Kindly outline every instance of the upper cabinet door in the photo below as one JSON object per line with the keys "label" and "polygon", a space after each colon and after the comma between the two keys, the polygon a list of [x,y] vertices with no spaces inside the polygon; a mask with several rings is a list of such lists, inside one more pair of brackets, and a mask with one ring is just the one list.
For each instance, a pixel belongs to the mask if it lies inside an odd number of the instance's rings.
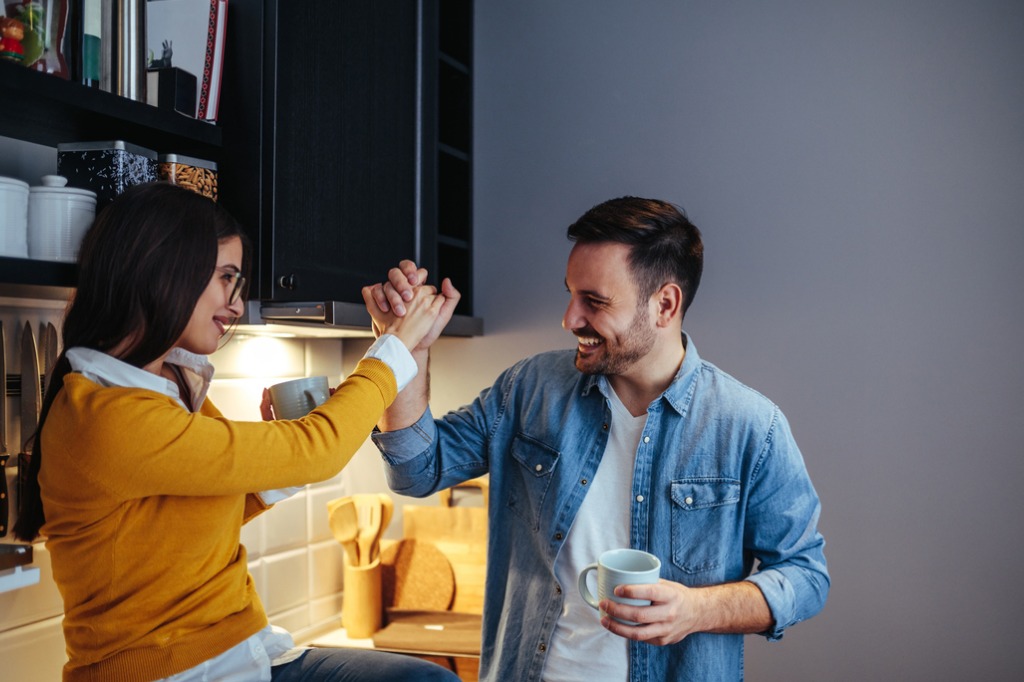
{"label": "upper cabinet door", "polygon": [[260,1],[234,0],[229,14],[236,53],[233,61],[241,72],[223,80],[237,82],[239,89],[224,96],[226,178],[232,198],[231,210],[248,224],[258,248],[253,296],[272,301],[361,301],[360,287],[384,278],[388,269],[404,258],[422,261],[420,250],[422,183],[420,48],[422,25],[417,2],[287,2],[263,0],[266,21],[259,30]]}

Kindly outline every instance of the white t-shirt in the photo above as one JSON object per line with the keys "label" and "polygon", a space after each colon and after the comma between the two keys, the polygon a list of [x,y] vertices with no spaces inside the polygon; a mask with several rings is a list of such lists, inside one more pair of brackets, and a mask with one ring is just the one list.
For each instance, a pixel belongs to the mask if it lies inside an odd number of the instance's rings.
{"label": "white t-shirt", "polygon": [[[596,560],[603,551],[630,547],[630,515],[634,466],[637,447],[647,420],[647,414],[634,418],[607,384],[612,417],[608,442],[602,459],[555,563],[555,575],[564,593],[563,609],[555,628],[542,676],[545,682],[577,682],[581,680],[628,680],[628,640],[610,632],[601,625],[599,612],[585,602],[578,590],[578,572]],[[596,593],[596,573],[591,573],[591,591]]]}

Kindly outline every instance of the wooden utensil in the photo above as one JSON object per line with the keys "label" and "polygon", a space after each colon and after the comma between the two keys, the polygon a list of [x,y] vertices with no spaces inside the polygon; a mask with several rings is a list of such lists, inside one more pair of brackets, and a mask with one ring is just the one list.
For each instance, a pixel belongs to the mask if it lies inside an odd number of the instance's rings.
{"label": "wooden utensil", "polygon": [[328,503],[329,524],[335,538],[342,546],[349,564],[354,566],[359,564],[359,551],[357,541],[359,533],[358,517],[354,500],[350,497],[336,499]]}
{"label": "wooden utensil", "polygon": [[394,507],[394,503],[390,496],[385,493],[380,493],[379,495],[381,502],[381,526],[378,541],[378,556],[379,554],[379,542],[386,532],[393,516]]}
{"label": "wooden utensil", "polygon": [[360,565],[369,565],[379,554],[379,541],[382,525],[382,503],[379,494],[358,494],[353,496],[357,513],[359,531],[357,539]]}

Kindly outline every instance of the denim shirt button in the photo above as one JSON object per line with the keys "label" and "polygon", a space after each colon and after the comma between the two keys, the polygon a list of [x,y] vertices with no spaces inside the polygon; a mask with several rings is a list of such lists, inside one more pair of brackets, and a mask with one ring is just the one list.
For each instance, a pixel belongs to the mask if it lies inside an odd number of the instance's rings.
{"label": "denim shirt button", "polygon": [[541,652],[545,652],[546,650],[546,644],[542,643],[540,645],[539,643],[538,650]]}
{"label": "denim shirt button", "polygon": [[585,479],[581,479],[581,482],[580,482],[582,486],[586,486],[588,482],[588,480],[584,478]]}
{"label": "denim shirt button", "polygon": [[606,423],[602,425],[602,430],[607,431],[609,427],[610,426]]}
{"label": "denim shirt button", "polygon": [[693,499],[691,496],[687,496],[684,500],[685,504],[690,505],[694,504],[693,503]]}
{"label": "denim shirt button", "polygon": [[645,443],[649,443],[650,441],[650,437],[646,436],[643,438],[643,442]]}
{"label": "denim shirt button", "polygon": [[538,464],[536,465],[535,466],[535,471],[540,472],[543,470],[543,466],[542,464]]}
{"label": "denim shirt button", "polygon": [[563,538],[563,534],[559,532],[554,535],[554,539],[557,541],[561,541]]}
{"label": "denim shirt button", "polygon": [[641,504],[644,500],[644,496],[642,495],[637,495],[636,497],[636,501]]}

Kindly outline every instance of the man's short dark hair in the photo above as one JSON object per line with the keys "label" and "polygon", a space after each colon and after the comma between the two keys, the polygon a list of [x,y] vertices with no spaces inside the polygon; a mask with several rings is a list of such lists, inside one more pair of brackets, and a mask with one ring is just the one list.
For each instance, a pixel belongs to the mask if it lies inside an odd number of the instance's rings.
{"label": "man's short dark hair", "polygon": [[622,243],[630,247],[629,262],[641,301],[645,300],[666,283],[675,282],[683,291],[683,314],[690,307],[700,282],[703,264],[703,246],[700,232],[681,208],[664,201],[627,196],[603,202],[590,209],[568,228],[567,235],[570,241],[583,244],[610,242]]}

